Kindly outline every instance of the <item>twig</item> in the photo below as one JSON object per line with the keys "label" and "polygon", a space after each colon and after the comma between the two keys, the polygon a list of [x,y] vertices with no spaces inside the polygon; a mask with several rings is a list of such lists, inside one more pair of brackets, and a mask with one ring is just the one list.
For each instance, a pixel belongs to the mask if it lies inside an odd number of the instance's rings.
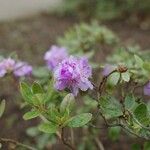
{"label": "twig", "polygon": [[61,137],[61,139],[64,145],[65,145],[72,150],[76,150],[75,149],[71,144],[67,142],[64,136],[64,128],[62,128]]}
{"label": "twig", "polygon": [[29,150],[36,150],[36,149],[32,147],[21,143],[12,139],[2,138],[0,138],[0,141],[3,142],[8,143],[12,143],[16,145],[16,146],[20,146],[25,148]]}
{"label": "twig", "polygon": [[114,73],[118,71],[116,70],[114,70],[106,76],[103,76],[102,80],[99,85],[98,91],[100,95],[101,96],[104,89],[106,83],[109,76]]}
{"label": "twig", "polygon": [[97,138],[93,139],[95,140],[95,142],[97,145],[99,149],[100,150],[104,150],[104,147],[101,141]]}
{"label": "twig", "polygon": [[74,134],[74,132],[72,128],[70,129],[71,135],[71,141],[72,145],[75,145]]}

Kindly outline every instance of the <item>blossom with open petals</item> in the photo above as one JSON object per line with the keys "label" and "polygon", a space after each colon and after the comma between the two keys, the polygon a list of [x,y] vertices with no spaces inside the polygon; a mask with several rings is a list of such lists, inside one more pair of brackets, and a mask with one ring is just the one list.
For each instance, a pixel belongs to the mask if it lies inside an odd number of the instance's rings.
{"label": "blossom with open petals", "polygon": [[24,62],[17,62],[15,66],[14,73],[15,76],[18,77],[31,75],[32,71],[32,65],[31,67],[28,63]]}
{"label": "blossom with open petals", "polygon": [[93,86],[89,80],[89,79],[92,75],[92,69],[90,65],[88,64],[88,60],[85,58],[78,58],[71,56],[68,58],[67,58],[61,62],[55,70],[54,73],[55,84],[55,88],[59,90],[62,90],[66,88],[71,90],[72,93],[76,96],[78,93],[80,88],[83,91],[85,91],[89,89],[93,89]]}
{"label": "blossom with open petals", "polygon": [[57,65],[63,61],[64,59],[68,57],[68,54],[66,48],[62,47],[60,47],[53,45],[50,49],[50,50],[46,52],[44,58],[46,62],[49,69],[53,71]]}

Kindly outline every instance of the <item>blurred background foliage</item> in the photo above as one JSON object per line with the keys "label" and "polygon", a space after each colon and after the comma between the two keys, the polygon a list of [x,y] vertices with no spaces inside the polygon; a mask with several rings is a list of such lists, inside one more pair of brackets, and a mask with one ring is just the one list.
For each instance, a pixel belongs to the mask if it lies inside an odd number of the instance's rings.
{"label": "blurred background foliage", "polygon": [[144,15],[148,15],[150,11],[150,1],[148,0],[143,0],[145,1],[139,0],[85,0],[64,0],[64,3],[58,11],[60,11],[64,14],[71,15],[77,15],[78,13],[78,17],[85,18],[95,18],[103,20],[122,19],[127,18],[133,15],[134,15],[141,18],[141,20]]}

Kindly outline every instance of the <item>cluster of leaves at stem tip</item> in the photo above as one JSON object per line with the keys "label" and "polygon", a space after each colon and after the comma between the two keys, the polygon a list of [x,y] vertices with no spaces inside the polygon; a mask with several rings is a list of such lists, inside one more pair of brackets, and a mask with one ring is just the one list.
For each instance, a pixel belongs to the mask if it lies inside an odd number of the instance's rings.
{"label": "cluster of leaves at stem tip", "polygon": [[75,128],[76,127],[81,127],[88,123],[91,119],[92,118],[92,114],[88,113],[79,114],[79,115],[72,116],[72,112],[74,105],[75,101],[74,100],[74,96],[71,94],[67,94],[64,98],[60,96],[62,99],[61,104],[60,102],[57,106],[54,102],[53,104],[54,99],[58,99],[54,93],[53,89],[49,87],[49,88],[46,93],[43,88],[37,83],[33,83],[32,87],[29,86],[25,83],[21,83],[20,86],[21,91],[22,95],[25,100],[26,104],[30,106],[31,108],[31,110],[24,115],[23,118],[26,120],[32,119],[40,116],[43,121],[43,123],[39,125],[39,130],[40,130],[46,133],[54,133],[59,132],[59,130],[65,127]]}

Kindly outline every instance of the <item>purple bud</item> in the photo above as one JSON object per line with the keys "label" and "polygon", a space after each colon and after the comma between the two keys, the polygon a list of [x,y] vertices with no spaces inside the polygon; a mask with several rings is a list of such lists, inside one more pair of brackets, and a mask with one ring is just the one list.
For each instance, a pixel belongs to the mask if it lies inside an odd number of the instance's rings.
{"label": "purple bud", "polygon": [[32,66],[29,65],[25,62],[17,62],[15,66],[14,73],[15,76],[18,77],[26,76],[31,75],[32,71]]}
{"label": "purple bud", "polygon": [[144,95],[150,96],[150,80],[144,87]]}
{"label": "purple bud", "polygon": [[88,78],[90,78],[92,75],[92,69],[90,65],[88,64],[88,60],[85,58],[76,58],[72,56],[68,57],[70,58],[67,58],[60,63],[54,72],[55,86],[56,89],[58,90],[62,90],[66,88],[70,89],[72,93],[76,96],[78,93],[80,88],[83,91],[90,89],[88,88],[93,89],[93,85],[91,83]]}
{"label": "purple bud", "polygon": [[62,47],[60,47],[53,45],[50,49],[50,50],[46,52],[44,58],[46,62],[49,69],[53,71],[54,70],[56,66],[59,66],[57,65],[63,61],[61,60],[63,60],[68,57],[68,54],[66,48]]}

